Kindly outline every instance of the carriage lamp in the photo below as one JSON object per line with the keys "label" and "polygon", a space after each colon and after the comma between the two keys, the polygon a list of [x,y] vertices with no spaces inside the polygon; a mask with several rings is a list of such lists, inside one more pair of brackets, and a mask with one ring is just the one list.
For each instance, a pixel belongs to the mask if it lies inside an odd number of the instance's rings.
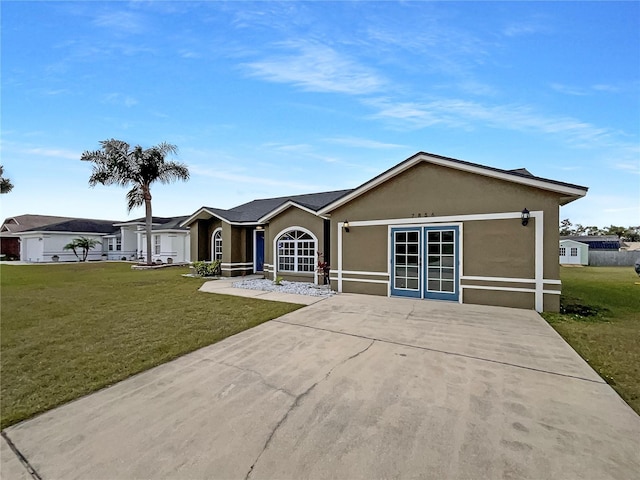
{"label": "carriage lamp", "polygon": [[348,233],[350,231],[349,226],[349,221],[347,220],[345,220],[343,224],[344,230]]}
{"label": "carriage lamp", "polygon": [[529,211],[526,207],[522,210],[521,215],[522,226],[527,226],[530,218],[530,213]]}

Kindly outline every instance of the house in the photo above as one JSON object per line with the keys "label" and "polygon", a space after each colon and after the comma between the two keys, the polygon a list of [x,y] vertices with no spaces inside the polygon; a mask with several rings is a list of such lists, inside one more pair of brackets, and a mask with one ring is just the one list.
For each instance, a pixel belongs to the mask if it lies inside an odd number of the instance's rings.
{"label": "house", "polygon": [[589,235],[585,236],[563,236],[559,238],[562,240],[571,240],[582,243],[587,244],[590,250],[609,251],[619,251],[621,247],[621,243],[619,237],[616,235]]}
{"label": "house", "polygon": [[534,308],[538,311],[559,311],[560,286],[558,256],[559,207],[587,195],[586,187],[534,176],[525,169],[504,170],[432,154],[420,152],[354,189],[253,201],[228,210],[202,206],[181,225],[190,227],[192,260],[221,259],[223,275],[230,276],[262,271],[267,277],[318,282],[317,255],[321,254],[331,264],[330,285],[335,291],[526,308]]}
{"label": "house", "polygon": [[76,261],[78,257],[70,250],[65,250],[64,246],[79,237],[84,237],[101,242],[88,252],[87,260],[101,260],[103,251],[102,243],[104,235],[114,232],[114,221],[107,220],[85,219],[74,218],[43,226],[32,228],[18,233],[17,235],[20,239],[20,260],[36,263],[53,261],[55,256],[61,261]]}
{"label": "house", "polygon": [[0,228],[0,253],[4,258],[13,259],[20,259],[20,241],[18,233],[26,230],[68,220],[72,218],[54,216],[26,214],[13,217],[6,218]]}
{"label": "house", "polygon": [[238,206],[228,210],[210,207],[202,207],[181,224],[190,229],[192,260],[221,260],[221,273],[226,276],[235,276],[261,272],[271,277],[281,276],[285,280],[318,282],[318,273],[316,269],[318,251],[328,258],[330,225],[328,218],[318,215],[318,210],[352,190],[335,191],[256,200]]}
{"label": "house", "polygon": [[[108,220],[86,219],[63,217],[53,217],[37,215],[26,215],[7,219],[3,225],[3,234],[15,239],[17,245],[19,258],[24,261],[36,263],[53,261],[54,256],[60,261],[74,261],[78,259],[71,250],[64,250],[64,246],[80,236],[96,240],[101,243],[90,250],[87,260],[98,260],[103,259],[132,261],[146,258],[146,252],[145,218],[122,222]],[[190,260],[189,230],[179,225],[187,218],[186,217],[153,217],[152,259],[156,262],[169,263],[184,263]],[[19,220],[20,224],[14,223]]]}
{"label": "house", "polygon": [[[179,217],[152,217],[152,258],[153,262],[170,263],[182,263],[190,261],[190,247],[189,230],[181,225],[187,217],[181,216]],[[106,236],[108,259],[127,260],[146,259],[146,246],[145,217],[133,220],[113,224],[120,229],[114,234]]]}
{"label": "house", "polygon": [[559,263],[562,265],[589,265],[589,246],[588,244],[568,239],[560,240],[559,245]]}

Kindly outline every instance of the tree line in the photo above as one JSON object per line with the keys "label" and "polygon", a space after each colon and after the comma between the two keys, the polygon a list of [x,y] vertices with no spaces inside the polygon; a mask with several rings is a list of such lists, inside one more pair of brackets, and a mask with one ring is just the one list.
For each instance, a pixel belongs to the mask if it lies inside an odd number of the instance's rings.
{"label": "tree line", "polygon": [[637,242],[640,241],[640,226],[631,226],[627,227],[611,225],[608,227],[601,228],[596,226],[584,226],[580,224],[573,225],[568,218],[561,221],[559,228],[559,232],[560,236],[584,236],[589,235],[593,236],[606,235],[617,235],[621,241]]}

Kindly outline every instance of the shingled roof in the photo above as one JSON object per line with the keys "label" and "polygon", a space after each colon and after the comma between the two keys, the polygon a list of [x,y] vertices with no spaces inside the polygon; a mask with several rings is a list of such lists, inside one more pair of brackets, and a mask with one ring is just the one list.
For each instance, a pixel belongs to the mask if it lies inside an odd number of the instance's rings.
{"label": "shingled roof", "polygon": [[1,230],[4,233],[16,233],[32,229],[34,228],[61,222],[73,219],[72,217],[66,217],[43,215],[25,214],[6,218],[2,225]]}
{"label": "shingled roof", "polygon": [[109,220],[83,219],[71,219],[65,221],[37,227],[26,230],[24,232],[60,232],[109,234],[120,230],[114,226],[115,221]]}
{"label": "shingled roof", "polygon": [[254,200],[227,210],[213,207],[203,207],[197,212],[206,211],[226,221],[234,223],[256,223],[260,219],[288,202],[292,202],[315,212],[344,195],[350,193],[352,189],[335,191],[270,198]]}

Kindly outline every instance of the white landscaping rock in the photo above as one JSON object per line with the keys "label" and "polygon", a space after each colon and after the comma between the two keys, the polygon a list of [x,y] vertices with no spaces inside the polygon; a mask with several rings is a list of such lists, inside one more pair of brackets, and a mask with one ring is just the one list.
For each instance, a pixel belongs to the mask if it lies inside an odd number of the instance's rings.
{"label": "white landscaping rock", "polygon": [[278,286],[272,280],[266,279],[250,279],[232,283],[234,288],[241,288],[253,290],[269,291],[302,295],[327,297],[336,294],[332,291],[326,286],[320,286],[312,283],[283,281]]}

